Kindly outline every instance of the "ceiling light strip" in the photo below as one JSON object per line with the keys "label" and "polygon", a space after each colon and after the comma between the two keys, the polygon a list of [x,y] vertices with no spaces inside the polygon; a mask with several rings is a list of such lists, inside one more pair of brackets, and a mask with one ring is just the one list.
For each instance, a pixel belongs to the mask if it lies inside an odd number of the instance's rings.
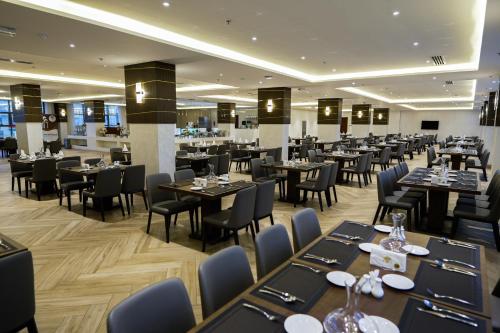
{"label": "ceiling light strip", "polygon": [[421,108],[413,106],[414,105],[404,104],[399,104],[399,105],[412,110],[419,111],[430,111],[449,110],[472,110],[473,108],[473,103],[469,103],[471,104],[468,106],[459,107],[455,106],[447,107],[425,107]]}
{"label": "ceiling light strip", "polygon": [[473,54],[469,63],[450,64],[441,66],[429,66],[349,73],[325,75],[313,75],[292,68],[254,57],[229,49],[195,39],[130,18],[65,0],[5,0],[8,2],[54,14],[63,16],[127,33],[190,50],[254,67],[263,69],[295,78],[310,82],[320,82],[407,75],[453,72],[462,71],[474,71],[478,69],[486,9],[486,0],[476,0],[473,15],[476,19],[472,38]]}

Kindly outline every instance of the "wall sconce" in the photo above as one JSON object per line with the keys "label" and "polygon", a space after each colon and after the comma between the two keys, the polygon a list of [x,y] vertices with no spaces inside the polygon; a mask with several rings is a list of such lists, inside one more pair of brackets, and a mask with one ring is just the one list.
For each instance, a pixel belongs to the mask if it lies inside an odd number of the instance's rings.
{"label": "wall sconce", "polygon": [[377,117],[380,121],[381,119],[382,121],[383,117],[382,113],[379,113]]}
{"label": "wall sconce", "polygon": [[87,116],[91,117],[90,116],[93,114],[93,110],[89,107],[88,106],[86,110]]}
{"label": "wall sconce", "polygon": [[141,104],[142,104],[144,99],[145,93],[144,89],[143,91],[142,83],[140,82],[139,82],[135,84],[136,98],[136,103]]}
{"label": "wall sconce", "polygon": [[22,104],[23,104],[19,97],[15,96],[17,97],[14,97],[14,106],[15,110],[20,110],[22,108]]}
{"label": "wall sconce", "polygon": [[357,113],[357,117],[360,118],[362,118],[363,114],[363,112],[362,111],[358,111]]}
{"label": "wall sconce", "polygon": [[267,102],[267,112],[272,112],[273,110],[273,103],[272,99],[268,99]]}
{"label": "wall sconce", "polygon": [[60,116],[62,117],[66,117],[66,110],[65,109],[61,109],[59,113]]}
{"label": "wall sconce", "polygon": [[234,118],[236,114],[235,110],[233,108],[230,113],[231,117]]}
{"label": "wall sconce", "polygon": [[330,106],[326,106],[325,111],[325,115],[328,116],[331,114],[331,110]]}

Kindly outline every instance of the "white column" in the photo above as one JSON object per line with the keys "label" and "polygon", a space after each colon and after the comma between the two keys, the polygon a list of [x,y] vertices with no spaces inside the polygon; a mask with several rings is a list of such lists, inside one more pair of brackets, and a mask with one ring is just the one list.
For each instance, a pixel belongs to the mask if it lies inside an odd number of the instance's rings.
{"label": "white column", "polygon": [[229,123],[219,123],[218,126],[219,130],[224,131],[226,137],[230,137],[234,140],[236,139],[235,136],[235,124],[233,123],[227,124]]}
{"label": "white column", "polygon": [[42,123],[34,123],[30,122],[26,123],[17,122],[16,125],[16,133],[18,145],[19,150],[24,150],[28,154],[34,152],[39,152],[43,147],[43,140]]}
{"label": "white column", "polygon": [[340,140],[340,124],[318,124],[317,127],[317,135],[320,140],[325,141],[336,141]]}
{"label": "white column", "polygon": [[259,124],[259,145],[265,147],[271,148],[282,147],[282,159],[287,161],[288,157],[288,146],[289,128],[290,124]]}

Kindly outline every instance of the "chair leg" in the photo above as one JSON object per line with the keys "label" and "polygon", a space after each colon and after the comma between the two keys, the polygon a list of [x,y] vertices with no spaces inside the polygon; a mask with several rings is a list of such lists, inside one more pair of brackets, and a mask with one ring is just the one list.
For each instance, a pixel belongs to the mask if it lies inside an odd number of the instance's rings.
{"label": "chair leg", "polygon": [[176,212],[174,219],[174,227],[177,223],[178,215]]}
{"label": "chair leg", "polygon": [[14,191],[15,177],[12,176],[11,179],[11,191]]}
{"label": "chair leg", "polygon": [[[71,211],[71,193],[68,189],[66,192],[66,193],[68,209],[68,211]],[[63,193],[61,189],[60,195],[61,195],[60,199],[62,202],[62,195]]]}
{"label": "chair leg", "polygon": [[274,219],[272,214],[268,217],[270,217],[271,225],[274,225]]}
{"label": "chair leg", "polygon": [[[194,213],[193,209],[190,209],[189,212],[190,224],[191,230],[191,234],[195,235],[194,219],[193,217]],[[176,219],[174,220],[174,224],[175,226]],[[177,215],[176,213],[176,217],[177,219]]]}
{"label": "chair leg", "polygon": [[147,209],[148,209],[147,199],[146,198],[146,194],[144,190],[142,190],[142,194],[146,210]]}
{"label": "chair leg", "polygon": [[105,222],[105,218],[104,205],[104,199],[102,198],[99,199],[100,203],[100,209],[102,221]]}
{"label": "chair leg", "polygon": [[199,221],[198,209],[196,206],[195,210],[195,214],[196,228],[196,232],[198,232],[200,230]]}
{"label": "chair leg", "polygon": [[381,203],[380,205],[379,203],[378,205],[375,216],[374,217],[372,225],[375,225],[379,214],[382,207]]}
{"label": "chair leg", "polygon": [[483,173],[484,181],[487,181],[487,175],[486,168],[482,168]]}
{"label": "chair leg", "polygon": [[361,188],[362,187],[360,178],[360,174],[358,173],[357,175],[359,188]]}
{"label": "chair leg", "polygon": [[21,178],[19,177],[17,177],[17,182],[19,195],[21,195]]}
{"label": "chair leg", "polygon": [[233,230],[233,236],[235,244],[235,245],[239,245],[239,241],[238,230]]}
{"label": "chair leg", "polygon": [[83,215],[85,218],[86,214],[87,202],[88,198],[85,194],[83,197]]}
{"label": "chair leg", "polygon": [[[255,232],[258,233],[260,232],[259,220],[258,219],[254,219],[253,222],[255,225]],[[247,228],[248,230],[248,225]]]}
{"label": "chair leg", "polygon": [[164,216],[165,222],[166,238],[166,242],[169,243],[170,239],[170,232],[169,232],[171,221],[171,215],[166,215]]}
{"label": "chair leg", "polygon": [[336,188],[334,184],[333,186],[333,190],[335,201],[336,202],[338,202],[337,197]]}
{"label": "chair leg", "polygon": [[118,198],[120,207],[122,212],[122,216],[125,216],[124,208],[123,206],[123,202],[120,194],[118,194]]}
{"label": "chair leg", "polygon": [[130,216],[130,210],[129,195],[126,193],[124,194],[125,198],[126,206],[128,215]]}
{"label": "chair leg", "polygon": [[411,231],[412,229],[412,225],[411,210],[408,210],[407,213],[407,225],[408,231]]}
{"label": "chair leg", "polygon": [[369,182],[372,183],[371,173],[369,170],[367,173],[369,178]]}
{"label": "chair leg", "polygon": [[382,210],[381,217],[380,215],[380,220],[378,221],[382,221],[384,218],[388,210],[388,207],[386,206],[384,206]]}
{"label": "chair leg", "polygon": [[134,195],[132,192],[130,195],[131,206],[132,208],[134,204],[134,200],[133,199]]}
{"label": "chair leg", "polygon": [[148,235],[149,233],[151,224],[152,216],[152,211],[149,211],[148,218],[147,229],[146,233],[147,232]]}
{"label": "chair leg", "polygon": [[[254,225],[251,223],[249,224],[252,236],[253,241],[255,242],[255,232]],[[237,235],[237,230],[236,233]]]}
{"label": "chair leg", "polygon": [[206,248],[206,232],[205,227],[206,229],[205,222],[204,224],[202,220],[201,226],[201,230],[202,244],[202,252],[205,252]]}
{"label": "chair leg", "polygon": [[28,331],[28,333],[38,333],[38,331],[36,323],[34,317],[27,322],[26,327]]}
{"label": "chair leg", "polygon": [[40,201],[41,199],[40,187],[40,183],[36,183],[36,188],[37,200]]}
{"label": "chair leg", "polygon": [[496,247],[497,251],[500,252],[500,233],[499,226],[497,221],[496,221],[492,223],[492,225],[494,236]]}
{"label": "chair leg", "polygon": [[62,206],[63,192],[61,189],[59,196],[59,206]]}
{"label": "chair leg", "polygon": [[332,205],[331,198],[330,189],[329,186],[325,192],[325,195],[328,208],[329,207],[333,206]]}
{"label": "chair leg", "polygon": [[322,199],[321,192],[318,192],[318,198],[321,212],[323,212],[323,204]]}

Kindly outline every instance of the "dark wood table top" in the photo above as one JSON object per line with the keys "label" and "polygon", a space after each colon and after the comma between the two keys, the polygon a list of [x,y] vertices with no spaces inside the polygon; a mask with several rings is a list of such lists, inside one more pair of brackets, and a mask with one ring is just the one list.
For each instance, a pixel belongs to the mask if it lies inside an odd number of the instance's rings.
{"label": "dark wood table top", "polygon": [[470,146],[474,146],[477,144],[474,142],[467,142],[460,141],[456,142],[449,142],[445,144],[448,146],[454,146],[458,145],[472,147]]}
{"label": "dark wood table top", "polygon": [[325,153],[321,156],[323,156],[328,159],[339,160],[355,160],[359,158],[361,156],[358,154],[341,153],[337,152],[333,151],[334,152]]}
{"label": "dark wood table top", "polygon": [[461,149],[459,150],[455,148],[443,148],[445,149],[441,149],[436,152],[439,155],[447,154],[448,155],[453,155],[472,156],[477,156],[477,150],[475,149]]}
{"label": "dark wood table top", "polygon": [[[450,170],[449,172],[449,179],[455,179],[458,181],[450,182],[451,186],[446,186],[435,184],[431,184],[430,180],[423,180],[430,178],[433,169],[429,168],[417,168],[396,182],[403,186],[450,192],[474,194],[481,194],[481,184],[478,173],[470,171],[455,170]],[[450,177],[451,175],[456,175],[456,177]]]}
{"label": "dark wood table top", "polygon": [[55,159],[57,161],[61,161],[62,159],[63,158],[45,157],[40,157],[42,158],[38,158],[35,160],[30,160],[29,158],[21,159],[21,158],[14,160],[9,160],[9,163],[13,163],[13,162],[17,163],[21,163],[31,165],[37,160],[51,159]]}
{"label": "dark wood table top", "polygon": [[[189,332],[198,332],[215,320],[219,319],[223,313],[235,304],[243,300],[286,317],[296,313],[289,308],[259,297],[254,292],[292,263],[299,263],[320,270],[322,274],[336,270],[335,265],[329,267],[309,261],[305,261],[300,257],[307,252],[338,227],[334,227],[318,238],[280,266],[258,281],[237,297],[231,301],[194,328]],[[360,295],[360,310],[369,315],[377,315],[388,319],[397,325],[400,321],[407,302],[411,298],[421,301],[425,298],[413,290],[405,291],[398,291],[383,284],[384,296],[380,301],[371,296]],[[491,329],[491,311],[489,301],[489,292],[487,278],[487,271],[484,247],[478,245],[480,265],[480,270],[475,272],[480,273],[480,283],[482,290],[482,311],[473,311],[449,302],[443,302],[439,299],[431,299],[434,303],[441,307],[474,315],[486,321],[487,329]],[[317,318],[321,323],[328,313],[337,308],[344,307],[346,300],[346,289],[330,285],[326,291],[317,299],[310,309],[303,312]],[[380,275],[390,274],[395,272],[381,269],[370,265],[370,254],[361,252],[345,270],[355,276],[361,276],[375,269],[380,269]],[[407,255],[407,269],[405,273],[396,272],[414,280],[421,263],[430,263],[429,257]],[[426,247],[431,237],[423,234],[406,232],[406,238],[411,244]],[[388,235],[376,232],[371,242],[377,244]],[[352,251],[357,250],[359,242],[352,242]]]}
{"label": "dark wood table top", "polygon": [[192,179],[182,181],[162,184],[158,187],[161,189],[168,190],[184,194],[187,194],[200,197],[203,199],[214,200],[222,198],[222,197],[234,194],[240,190],[246,188],[250,187],[255,185],[255,183],[247,181],[235,181],[228,184],[223,185],[219,185],[216,183],[208,183],[207,187],[202,190],[193,190],[190,188],[194,187],[193,180]]}
{"label": "dark wood table top", "polygon": [[216,155],[191,155],[193,156],[185,155],[179,155],[181,156],[176,156],[176,159],[182,160],[195,161],[203,160],[207,160],[211,157]]}
{"label": "dark wood table top", "polygon": [[328,165],[325,163],[317,163],[301,162],[297,162],[293,165],[289,160],[288,163],[280,162],[268,163],[264,163],[260,166],[267,168],[273,168],[279,170],[293,171],[302,172],[307,172],[312,171],[316,169],[318,169],[325,165]]}
{"label": "dark wood table top", "polygon": [[5,235],[1,233],[0,234],[0,240],[3,245],[0,245],[0,258],[8,256],[22,251],[26,251],[27,249],[25,246],[19,243]]}
{"label": "dark wood table top", "polygon": [[368,144],[368,146],[373,146],[379,148],[392,147],[390,148],[398,147],[399,145],[399,143],[380,143],[376,144]]}
{"label": "dark wood table top", "polygon": [[247,152],[251,152],[249,153],[256,152],[267,152],[275,149],[277,148],[273,148],[257,147],[244,147],[246,148],[241,148],[236,150]]}
{"label": "dark wood table top", "polygon": [[360,152],[379,152],[382,150],[380,149],[375,147],[371,147],[365,148],[360,147],[358,148],[346,148],[347,151]]}
{"label": "dark wood table top", "polygon": [[[65,172],[74,174],[79,175],[87,176],[96,175],[101,171],[106,169],[107,167],[102,167],[92,166],[88,169],[82,167],[82,166],[78,166],[76,167],[72,167],[62,168],[60,169],[65,171]],[[114,166],[114,165],[107,168],[109,168],[113,167],[114,168],[119,168],[121,172],[124,172],[128,165],[124,165]]]}

